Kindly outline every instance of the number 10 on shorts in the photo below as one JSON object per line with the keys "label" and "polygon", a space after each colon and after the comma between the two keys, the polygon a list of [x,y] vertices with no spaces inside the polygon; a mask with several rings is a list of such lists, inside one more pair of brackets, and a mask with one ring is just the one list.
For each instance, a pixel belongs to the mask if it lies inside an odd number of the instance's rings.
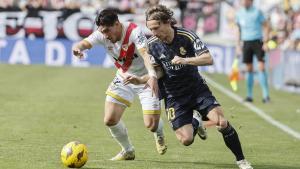
{"label": "number 10 on shorts", "polygon": [[175,117],[175,110],[172,106],[171,108],[169,108],[165,111],[167,111],[167,117],[169,121],[172,121]]}

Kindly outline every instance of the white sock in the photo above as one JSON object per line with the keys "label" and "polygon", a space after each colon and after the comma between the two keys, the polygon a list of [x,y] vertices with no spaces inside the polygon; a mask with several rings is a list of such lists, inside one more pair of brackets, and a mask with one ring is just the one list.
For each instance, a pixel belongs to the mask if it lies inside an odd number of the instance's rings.
{"label": "white sock", "polygon": [[159,122],[157,129],[154,133],[154,136],[157,137],[159,136],[162,137],[164,136],[163,129],[163,121],[160,117]]}
{"label": "white sock", "polygon": [[129,139],[127,131],[127,128],[126,128],[124,123],[120,120],[117,124],[113,126],[109,126],[109,129],[112,136],[119,144],[125,151],[132,151],[134,149]]}

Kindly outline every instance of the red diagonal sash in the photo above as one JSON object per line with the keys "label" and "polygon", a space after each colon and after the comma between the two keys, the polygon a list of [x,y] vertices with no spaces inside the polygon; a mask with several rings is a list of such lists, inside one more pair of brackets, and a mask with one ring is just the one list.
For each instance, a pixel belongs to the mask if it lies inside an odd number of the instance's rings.
{"label": "red diagonal sash", "polygon": [[[132,30],[136,28],[137,26],[136,24],[132,23],[131,22],[126,31],[126,32],[121,48],[120,52],[119,57],[114,63],[115,65],[118,69],[121,68],[123,72],[126,72],[129,68],[132,63],[132,61],[134,57],[135,44],[133,43],[129,45],[128,44],[130,35],[131,35]],[[123,61],[123,63],[122,65],[117,61]]]}

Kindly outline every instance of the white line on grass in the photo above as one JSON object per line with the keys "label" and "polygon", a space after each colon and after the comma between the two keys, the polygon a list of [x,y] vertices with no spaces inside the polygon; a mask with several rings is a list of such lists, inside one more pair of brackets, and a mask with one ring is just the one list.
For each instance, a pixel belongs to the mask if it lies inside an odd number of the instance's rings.
{"label": "white line on grass", "polygon": [[221,85],[209,78],[208,77],[201,74],[206,80],[206,81],[221,92],[225,94],[236,101],[248,108],[254,112],[259,116],[271,124],[284,131],[288,134],[300,140],[300,133],[281,123],[277,121],[268,115],[262,110],[258,108],[252,104],[251,103],[243,102],[243,99],[239,96],[235,94]]}

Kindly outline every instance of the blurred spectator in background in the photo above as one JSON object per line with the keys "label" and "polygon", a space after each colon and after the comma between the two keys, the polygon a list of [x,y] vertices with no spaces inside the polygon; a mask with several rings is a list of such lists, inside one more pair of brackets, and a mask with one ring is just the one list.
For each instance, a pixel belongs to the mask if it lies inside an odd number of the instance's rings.
{"label": "blurred spectator in background", "polygon": [[[244,100],[248,102],[253,102],[253,89],[254,81],[253,62],[253,58],[255,54],[259,64],[258,69],[259,67],[259,78],[263,93],[263,102],[267,104],[270,100],[267,76],[265,69],[265,51],[267,48],[267,40],[269,32],[268,31],[268,25],[266,20],[262,12],[258,9],[253,6],[253,0],[243,0],[243,8],[239,10],[236,16],[236,21],[238,28],[238,35],[237,33],[238,38],[236,48],[237,55],[243,55],[243,61],[246,65],[247,73],[246,77],[247,87],[247,96]],[[263,32],[265,36],[263,40]]]}
{"label": "blurred spectator in background", "polygon": [[61,9],[65,8],[65,0],[50,0],[49,3],[49,5],[52,9],[57,10],[63,10]]}
{"label": "blurred spectator in background", "polygon": [[[117,10],[119,14],[126,14],[124,15],[120,15],[121,20],[124,19],[124,21],[133,20],[141,25],[146,25],[143,17],[145,10],[151,6],[159,4],[163,4],[174,11],[174,17],[179,21],[178,26],[182,26],[190,30],[194,30],[198,35],[205,36],[212,34],[216,34],[220,33],[219,26],[222,21],[219,14],[222,10],[221,8],[223,1],[213,0],[1,0],[0,7],[0,11],[18,11],[23,10],[26,14],[25,20],[21,27],[42,27],[39,23],[43,21],[40,15],[40,11],[55,11],[62,12],[62,16],[59,17],[59,23],[64,22],[64,19],[77,12],[81,12],[92,16],[102,9],[109,7]],[[264,5],[259,7],[267,14],[270,25],[272,30],[268,36],[268,46],[270,50],[278,48],[284,50],[300,50],[299,29],[300,21],[299,17],[300,13],[300,0],[279,0],[276,2],[265,0],[260,0]],[[232,12],[229,11],[224,14],[234,16],[235,11],[241,2],[238,0],[226,0],[225,2],[231,6]],[[43,36],[41,32],[34,32],[38,36]],[[146,27],[143,27],[148,34],[149,32]],[[231,39],[230,37],[222,37],[224,38]]]}
{"label": "blurred spectator in background", "polygon": [[296,50],[300,50],[300,13],[296,13],[294,16],[293,21],[294,25],[293,23],[293,30],[290,36],[292,49]]}
{"label": "blurred spectator in background", "polygon": [[18,10],[18,8],[16,4],[18,3],[13,0],[1,0],[0,7],[0,12],[3,11],[14,11]]}

